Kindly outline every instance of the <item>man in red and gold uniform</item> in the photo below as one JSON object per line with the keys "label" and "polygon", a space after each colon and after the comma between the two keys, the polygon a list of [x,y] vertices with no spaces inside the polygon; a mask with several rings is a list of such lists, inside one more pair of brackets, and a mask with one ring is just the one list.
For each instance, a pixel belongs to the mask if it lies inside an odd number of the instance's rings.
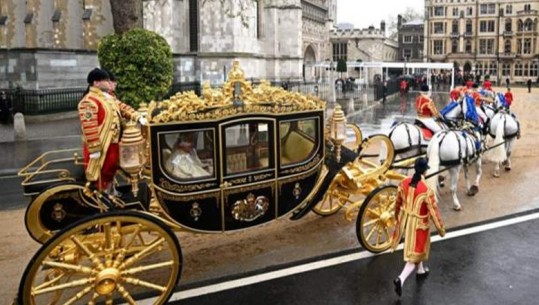
{"label": "man in red and gold uniform", "polygon": [[505,98],[507,107],[508,109],[511,105],[513,101],[513,96],[510,88],[508,86],[507,91],[505,94]]}
{"label": "man in red and gold uniform", "polygon": [[421,93],[416,99],[416,108],[418,119],[424,125],[430,130],[434,133],[442,130],[441,126],[436,122],[436,118],[440,118],[440,114],[433,101],[428,95],[429,87],[424,83],[421,87]]}
{"label": "man in red and gold uniform", "polygon": [[423,262],[428,260],[430,252],[430,224],[429,220],[432,220],[440,236],[445,236],[445,227],[438,209],[435,194],[429,187],[424,179],[424,175],[429,167],[426,158],[418,158],[414,164],[415,172],[413,176],[405,179],[399,184],[395,208],[396,228],[392,237],[392,250],[395,250],[404,236],[404,260],[406,263],[400,275],[393,280],[395,291],[400,297],[402,293],[402,287],[407,277],[417,268],[416,275],[419,278],[424,278],[429,274],[429,269],[423,266]]}
{"label": "man in red and gold uniform", "polygon": [[487,90],[492,91],[492,84],[488,78],[483,82],[483,89]]}
{"label": "man in red and gold uniform", "polygon": [[83,144],[83,153],[85,164],[85,169],[86,179],[95,183],[99,190],[110,192],[113,190],[113,184],[114,176],[119,166],[119,148],[118,144],[121,136],[123,118],[135,120],[139,118],[139,114],[129,106],[119,101],[109,94],[112,89],[109,75],[104,69],[95,68],[88,75],[87,81],[89,85],[88,92],[79,103],[78,109],[81,125]]}

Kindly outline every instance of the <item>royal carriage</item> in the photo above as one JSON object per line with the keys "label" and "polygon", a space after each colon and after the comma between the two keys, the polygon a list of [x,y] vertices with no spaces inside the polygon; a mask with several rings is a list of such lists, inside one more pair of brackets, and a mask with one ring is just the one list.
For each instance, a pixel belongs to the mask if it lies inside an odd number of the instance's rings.
{"label": "royal carriage", "polygon": [[[117,175],[117,192],[112,194],[101,193],[85,181],[82,159],[77,149],[45,153],[20,171],[24,191],[31,199],[25,217],[25,223],[30,236],[43,245],[33,258],[23,274],[17,298],[18,304],[136,304],[138,298],[151,296],[154,304],[165,304],[180,278],[182,264],[181,248],[174,231],[216,233],[247,229],[284,217],[296,220],[313,211],[320,215],[330,215],[347,205],[346,217],[351,219],[357,215],[356,228],[359,241],[368,251],[379,252],[388,249],[394,223],[393,208],[397,188],[388,182],[404,177],[391,170],[394,154],[391,142],[386,136],[377,135],[364,139],[358,126],[346,124],[344,114],[338,105],[326,121],[326,103],[317,98],[271,86],[266,81],[255,87],[248,83],[236,61],[222,89],[213,89],[206,85],[200,97],[191,92],[178,94],[163,102],[153,102],[143,109],[148,123],[139,129],[132,123],[125,129],[120,145],[120,164],[122,168]],[[377,152],[383,145],[386,152],[382,157]]]}

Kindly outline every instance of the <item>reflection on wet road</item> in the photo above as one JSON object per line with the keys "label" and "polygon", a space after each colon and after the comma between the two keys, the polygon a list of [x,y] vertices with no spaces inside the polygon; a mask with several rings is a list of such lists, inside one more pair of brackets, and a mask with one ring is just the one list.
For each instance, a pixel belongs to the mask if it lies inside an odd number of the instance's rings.
{"label": "reflection on wet road", "polygon": [[[388,97],[384,104],[376,104],[366,109],[354,112],[347,113],[347,119],[348,123],[355,123],[361,128],[364,137],[369,135],[388,132],[391,126],[395,121],[399,122],[404,121],[409,122],[413,122],[416,117],[415,104],[415,99],[419,93],[418,91],[411,91],[402,98],[398,93]],[[443,108],[449,101],[449,92],[433,92],[432,97],[439,110]],[[351,109],[346,105],[342,105],[345,110]]]}

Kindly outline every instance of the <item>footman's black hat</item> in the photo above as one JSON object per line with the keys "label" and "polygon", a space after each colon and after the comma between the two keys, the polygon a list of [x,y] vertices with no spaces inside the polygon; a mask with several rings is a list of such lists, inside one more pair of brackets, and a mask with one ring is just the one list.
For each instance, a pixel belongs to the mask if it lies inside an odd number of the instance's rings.
{"label": "footman's black hat", "polygon": [[416,160],[414,166],[415,171],[418,172],[422,173],[428,170],[431,167],[429,167],[427,159],[423,158],[419,158],[417,159]]}
{"label": "footman's black hat", "polygon": [[91,71],[90,71],[87,77],[87,81],[89,85],[92,85],[95,81],[110,80],[110,76],[109,75],[105,70],[99,68],[95,68]]}
{"label": "footman's black hat", "polygon": [[429,90],[429,86],[427,84],[423,84],[420,89],[421,89],[422,92],[428,92]]}

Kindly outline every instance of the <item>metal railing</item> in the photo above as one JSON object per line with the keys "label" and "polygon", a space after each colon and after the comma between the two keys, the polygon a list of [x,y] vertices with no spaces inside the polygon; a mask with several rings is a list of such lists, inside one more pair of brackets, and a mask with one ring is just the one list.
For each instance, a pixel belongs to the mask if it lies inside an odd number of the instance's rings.
{"label": "metal railing", "polygon": [[78,103],[83,96],[87,88],[72,88],[50,89],[29,90],[20,88],[10,89],[0,89],[6,91],[8,99],[12,107],[12,112],[15,113],[20,112],[26,115],[34,115],[54,113],[76,110]]}

